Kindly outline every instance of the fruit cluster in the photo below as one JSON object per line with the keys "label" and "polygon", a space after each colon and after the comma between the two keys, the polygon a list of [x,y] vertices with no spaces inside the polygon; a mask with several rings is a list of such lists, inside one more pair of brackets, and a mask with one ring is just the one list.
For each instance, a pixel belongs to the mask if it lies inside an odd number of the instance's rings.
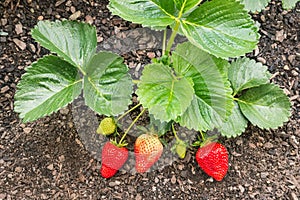
{"label": "fruit cluster", "polygon": [[[228,168],[228,153],[225,147],[221,144],[208,137],[206,139],[201,132],[203,142],[197,141],[194,146],[200,146],[196,154],[196,160],[201,169],[208,175],[219,181],[223,179],[227,172]],[[147,132],[139,136],[136,140],[134,146],[135,164],[135,168],[138,173],[143,173],[150,169],[159,159],[163,152],[163,146],[157,134],[151,132]],[[127,144],[123,141],[129,129],[129,127],[119,142],[113,140],[106,142],[102,150],[102,165],[100,171],[101,175],[105,178],[112,178],[126,162],[128,158],[128,150],[126,147]],[[117,125],[114,119],[110,117],[102,119],[96,133],[107,135],[111,135],[117,131]],[[176,141],[175,145],[173,146],[172,150],[178,154],[179,158],[183,159],[185,156],[187,148],[187,143],[179,139],[173,126],[172,125]]]}

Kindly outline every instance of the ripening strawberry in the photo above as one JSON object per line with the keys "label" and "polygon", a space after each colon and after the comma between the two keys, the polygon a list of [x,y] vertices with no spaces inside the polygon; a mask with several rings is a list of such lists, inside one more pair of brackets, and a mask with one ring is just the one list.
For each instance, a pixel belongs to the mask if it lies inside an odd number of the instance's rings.
{"label": "ripening strawberry", "polygon": [[160,141],[157,135],[146,134],[142,134],[136,139],[134,147],[134,151],[136,159],[136,161],[135,168],[136,166],[136,171],[140,173],[146,172],[155,162],[157,162],[162,154],[163,150],[163,146]]}
{"label": "ripening strawberry", "polygon": [[111,117],[107,117],[105,118],[101,121],[97,130],[97,133],[105,135],[110,135],[114,133],[115,133],[117,126],[113,118]]}
{"label": "ripening strawberry", "polygon": [[225,146],[217,142],[211,142],[199,148],[196,154],[196,160],[201,169],[208,175],[214,178],[215,180],[220,181],[223,179],[227,172],[228,168],[228,153]]}
{"label": "ripening strawberry", "polygon": [[127,148],[123,147],[119,147],[114,144],[112,143],[114,142],[106,142],[104,146],[102,152],[102,165],[100,170],[101,174],[104,178],[110,178],[116,174],[117,172],[123,165],[127,160],[128,158],[128,152]]}

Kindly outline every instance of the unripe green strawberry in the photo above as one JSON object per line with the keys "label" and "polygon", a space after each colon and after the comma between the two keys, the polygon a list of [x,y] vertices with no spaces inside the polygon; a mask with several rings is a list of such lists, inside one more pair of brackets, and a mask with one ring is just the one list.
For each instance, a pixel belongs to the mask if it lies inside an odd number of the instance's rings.
{"label": "unripe green strawberry", "polygon": [[171,150],[172,152],[177,154],[179,158],[183,159],[185,156],[187,151],[187,147],[188,145],[185,141],[181,140],[178,138],[176,142],[171,148]]}
{"label": "unripe green strawberry", "polygon": [[176,146],[176,153],[178,154],[179,158],[183,159],[185,157],[187,149],[187,145],[184,141],[180,140],[175,144]]}
{"label": "unripe green strawberry", "polygon": [[109,117],[104,118],[102,121],[101,121],[97,130],[97,133],[100,134],[106,135],[110,135],[114,133],[115,133],[117,126],[113,118]]}

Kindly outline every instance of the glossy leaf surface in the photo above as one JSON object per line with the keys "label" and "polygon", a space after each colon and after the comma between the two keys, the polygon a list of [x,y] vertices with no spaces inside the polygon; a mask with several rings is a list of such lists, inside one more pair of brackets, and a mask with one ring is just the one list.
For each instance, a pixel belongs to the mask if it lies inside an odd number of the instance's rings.
{"label": "glossy leaf surface", "polygon": [[109,116],[114,116],[119,114],[126,110],[131,101],[132,87],[132,81],[130,75],[127,73],[128,71],[127,65],[123,64],[123,59],[119,56],[115,54],[108,52],[100,52],[93,57],[91,61],[88,65],[84,79],[84,96],[86,104],[97,113]]}
{"label": "glossy leaf surface", "polygon": [[192,102],[186,111],[177,121],[182,125],[190,129],[201,130],[205,130],[212,129],[216,127],[220,127],[230,114],[233,107],[233,100],[232,100],[230,84],[226,78],[228,63],[227,61],[213,56],[199,49],[195,46],[189,43],[183,43],[185,44],[178,45],[172,56],[174,63],[174,67],[177,74],[193,82],[193,86],[195,91]]}
{"label": "glossy leaf surface", "polygon": [[266,84],[258,87],[252,88],[248,90],[239,98],[238,102],[241,110],[245,117],[253,124],[263,129],[276,128],[283,125],[283,123],[287,121],[290,114],[290,110],[291,104],[288,98],[283,91],[277,85],[271,84]]}
{"label": "glossy leaf surface", "polygon": [[18,84],[18,89],[15,96],[15,102],[14,106],[15,111],[19,113],[24,122],[32,121],[50,114],[72,102],[81,93],[82,85],[82,80],[78,75],[78,70],[67,62],[56,56],[47,56],[42,58],[26,69],[26,73],[22,76],[22,80]]}

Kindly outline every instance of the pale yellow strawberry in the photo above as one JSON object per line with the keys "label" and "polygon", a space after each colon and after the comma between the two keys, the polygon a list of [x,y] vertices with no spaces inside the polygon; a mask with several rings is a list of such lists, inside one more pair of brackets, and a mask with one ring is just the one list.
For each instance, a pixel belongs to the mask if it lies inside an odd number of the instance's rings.
{"label": "pale yellow strawberry", "polygon": [[109,117],[104,118],[102,121],[101,121],[97,130],[97,133],[100,134],[106,135],[110,135],[114,133],[115,133],[117,126],[113,118]]}

